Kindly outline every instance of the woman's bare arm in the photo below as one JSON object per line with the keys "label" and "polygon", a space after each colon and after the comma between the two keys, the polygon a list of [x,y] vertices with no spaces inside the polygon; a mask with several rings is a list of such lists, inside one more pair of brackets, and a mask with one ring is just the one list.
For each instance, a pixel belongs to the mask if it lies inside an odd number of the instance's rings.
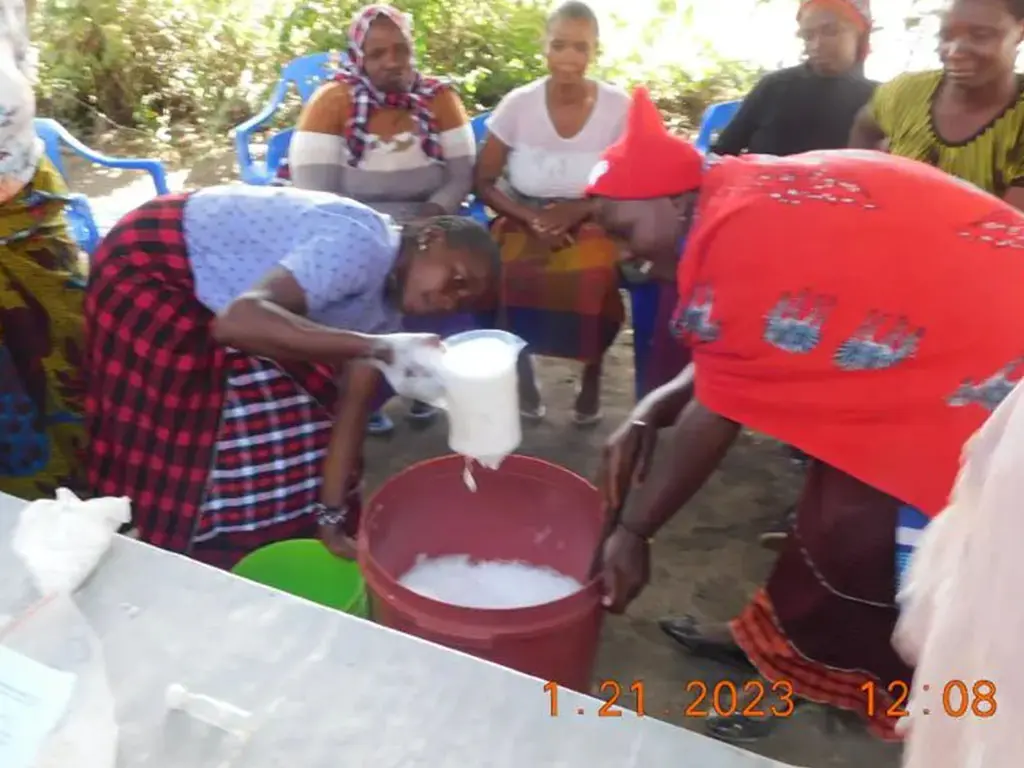
{"label": "woman's bare arm", "polygon": [[214,320],[212,331],[217,342],[240,350],[249,354],[282,361],[293,360],[315,362],[333,365],[347,360],[372,358],[381,355],[377,337],[334,329],[314,322],[305,317],[307,309],[305,293],[290,272],[277,266],[258,285],[229,304]]}
{"label": "woman's bare arm", "polygon": [[848,144],[850,148],[865,149],[879,149],[884,147],[887,139],[885,132],[880,127],[874,117],[870,104],[863,107],[858,113],[852,126]]}
{"label": "woman's bare arm", "polygon": [[489,133],[477,158],[474,177],[476,193],[484,203],[499,214],[527,223],[536,215],[536,211],[529,206],[517,202],[497,188],[497,182],[506,167],[510,148],[493,134]]}
{"label": "woman's bare arm", "polygon": [[668,435],[668,443],[662,450],[669,458],[652,472],[646,481],[652,488],[644,496],[646,503],[628,508],[623,514],[621,523],[628,530],[647,538],[651,537],[691,499],[717,467],[739,434],[740,425],[709,410],[696,400],[690,400]]}
{"label": "woman's bare arm", "polygon": [[327,508],[342,508],[349,474],[355,470],[362,448],[370,407],[377,392],[381,377],[379,371],[367,364],[356,362],[347,366],[339,388],[339,395],[330,442],[325,458],[320,499]]}
{"label": "woman's bare arm", "polygon": [[694,379],[695,367],[690,363],[682,372],[673,379],[647,394],[635,407],[631,416],[632,420],[646,423],[658,430],[674,425],[682,411],[691,400],[694,393]]}

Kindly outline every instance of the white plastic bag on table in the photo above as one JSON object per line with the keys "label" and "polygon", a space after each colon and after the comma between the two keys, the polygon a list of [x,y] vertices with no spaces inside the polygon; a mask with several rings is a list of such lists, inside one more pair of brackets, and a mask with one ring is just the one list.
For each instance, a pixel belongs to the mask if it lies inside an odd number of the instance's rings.
{"label": "white plastic bag on table", "polygon": [[118,734],[115,716],[115,703],[107,681],[105,661],[100,641],[68,595],[54,595],[45,599],[24,614],[12,620],[0,630],[0,645],[42,664],[77,676],[68,710],[56,728],[43,743],[34,768],[115,768]]}
{"label": "white plastic bag on table", "polygon": [[25,565],[43,595],[72,593],[82,584],[108,549],[118,528],[130,520],[130,501],[126,498],[100,498],[82,501],[69,490],[62,488],[57,490],[55,500],[44,499],[31,502],[21,511],[11,544],[12,549]]}
{"label": "white plastic bag on table", "polygon": [[41,664],[76,675],[71,700],[63,718],[41,747],[35,768],[114,768],[118,735],[113,697],[108,684],[101,643],[70,596],[95,569],[110,546],[117,529],[130,520],[130,501],[125,498],[104,498],[82,501],[67,489],[58,489],[55,499],[34,501],[22,509],[10,544],[13,551],[23,563],[44,599],[0,628],[0,644]]}

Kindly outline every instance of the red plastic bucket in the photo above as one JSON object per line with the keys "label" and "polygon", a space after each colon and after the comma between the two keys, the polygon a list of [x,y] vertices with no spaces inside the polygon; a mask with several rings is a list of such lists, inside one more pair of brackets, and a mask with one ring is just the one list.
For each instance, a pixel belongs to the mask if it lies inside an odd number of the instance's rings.
{"label": "red plastic bucket", "polygon": [[420,555],[433,556],[464,554],[479,560],[515,560],[553,568],[584,583],[604,522],[599,493],[590,483],[570,471],[542,460],[511,455],[497,471],[475,468],[477,492],[468,491],[463,482],[464,459],[454,455],[417,463],[386,481],[367,503],[358,542],[360,565],[369,591],[374,619],[384,625],[576,690],[589,690],[603,617],[598,582],[591,579],[580,592],[547,604],[515,609],[474,609],[450,605],[416,594],[398,583]]}

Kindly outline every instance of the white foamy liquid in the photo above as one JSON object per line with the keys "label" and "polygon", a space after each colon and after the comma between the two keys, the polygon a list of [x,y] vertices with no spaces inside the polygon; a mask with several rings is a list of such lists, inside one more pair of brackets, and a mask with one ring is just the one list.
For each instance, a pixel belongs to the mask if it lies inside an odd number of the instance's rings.
{"label": "white foamy liquid", "polygon": [[468,490],[475,493],[477,490],[477,485],[473,475],[472,464],[472,459],[468,457],[465,457],[462,479],[464,484]]}
{"label": "white foamy liquid", "polygon": [[492,378],[500,376],[508,367],[510,356],[510,349],[508,344],[500,339],[483,337],[469,340],[446,348],[443,359],[443,364],[459,377]]}
{"label": "white foamy liquid", "polygon": [[509,609],[540,605],[561,599],[583,589],[580,582],[553,569],[514,561],[472,561],[468,555],[450,555],[431,559],[421,555],[414,566],[400,578],[400,584],[425,597],[461,607],[490,609]]}
{"label": "white foamy liquid", "polygon": [[483,337],[459,343],[445,349],[442,361],[446,374],[449,420],[458,420],[457,439],[449,445],[466,458],[462,481],[470,491],[476,491],[472,462],[494,471],[520,441],[517,382],[515,355],[508,343],[500,339]]}

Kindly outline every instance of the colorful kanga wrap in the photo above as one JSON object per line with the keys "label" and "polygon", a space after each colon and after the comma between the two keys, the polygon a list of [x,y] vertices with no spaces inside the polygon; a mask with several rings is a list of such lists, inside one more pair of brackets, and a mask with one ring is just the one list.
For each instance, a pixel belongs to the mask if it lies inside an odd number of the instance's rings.
{"label": "colorful kanga wrap", "polygon": [[[677,272],[680,307],[672,323],[693,353],[697,399],[712,411],[796,447],[813,457],[793,530],[765,586],[731,625],[733,637],[762,675],[791,684],[797,696],[858,712],[877,736],[897,739],[889,683],[909,683],[912,671],[894,651],[891,640],[899,612],[895,592],[908,545],[907,527],[921,528],[943,508],[957,472],[962,445],[1012,389],[1024,369],[1024,214],[973,186],[923,164],[875,152],[825,151],[787,157],[712,158],[695,179],[692,148],[680,139],[670,141],[650,100],[634,98],[629,132],[595,176],[592,194],[626,200],[675,195],[700,186],[699,208]],[[652,179],[644,163],[653,136],[660,147],[659,163],[680,169],[675,180]]]}
{"label": "colorful kanga wrap", "polygon": [[[89,484],[96,495],[128,495],[133,501],[133,522],[145,541],[228,569],[251,550],[275,541],[317,535],[313,508],[319,497],[323,459],[329,440],[337,391],[332,370],[319,365],[296,363],[281,364],[218,345],[211,333],[212,312],[198,301],[181,221],[187,195],[169,195],[150,202],[124,217],[104,240],[95,257],[86,298],[86,413],[90,445],[86,465]],[[347,530],[354,531],[358,525],[360,477],[349,478]]]}
{"label": "colorful kanga wrap", "polygon": [[697,397],[712,411],[783,441],[932,516],[943,508],[957,471],[962,445],[1021,377],[1024,360],[1024,214],[972,186],[928,166],[878,153],[846,150],[782,157],[723,158],[706,172],[697,219],[679,267],[680,312],[675,321],[694,354]]}
{"label": "colorful kanga wrap", "polygon": [[862,717],[871,731],[882,739],[895,740],[898,719],[889,715],[901,683],[909,683],[913,672],[894,650],[891,640],[900,611],[896,602],[897,561],[894,534],[902,502],[812,458],[793,527],[765,585],[731,624],[733,637],[762,675],[775,682],[785,681],[800,698],[848,710]]}
{"label": "colorful kanga wrap", "polygon": [[31,500],[51,496],[58,486],[81,491],[80,456],[83,441],[81,361],[82,355],[82,304],[85,279],[77,247],[68,232],[63,215],[67,190],[56,169],[44,157],[32,181],[13,198],[0,205],[0,491]]}
{"label": "colorful kanga wrap", "polygon": [[625,312],[619,291],[618,248],[600,227],[587,223],[575,230],[573,244],[557,250],[550,250],[518,222],[502,217],[495,221],[491,232],[500,246],[502,263],[498,325],[526,339],[530,353],[589,362],[600,361],[624,322]]}

